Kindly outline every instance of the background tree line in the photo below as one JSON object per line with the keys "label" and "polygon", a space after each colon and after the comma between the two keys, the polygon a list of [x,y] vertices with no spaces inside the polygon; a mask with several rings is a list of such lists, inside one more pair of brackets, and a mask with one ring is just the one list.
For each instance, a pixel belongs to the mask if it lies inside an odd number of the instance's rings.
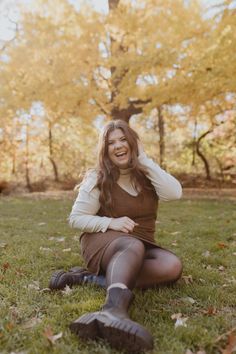
{"label": "background tree line", "polygon": [[16,23],[15,37],[10,41],[2,43],[0,55],[0,180],[24,183],[32,191],[39,181],[50,178],[57,182],[77,180],[80,172],[95,162],[97,133],[105,121],[119,118],[128,121],[137,130],[144,141],[147,152],[165,168],[177,174],[202,174],[209,180],[216,177],[221,179],[234,178],[236,161],[236,10],[235,1],[223,0],[221,4],[212,6],[206,13],[199,1],[167,0],[109,0],[109,13],[98,13],[90,6],[83,5],[78,12],[67,0],[36,0],[28,7],[22,7],[20,20]]}

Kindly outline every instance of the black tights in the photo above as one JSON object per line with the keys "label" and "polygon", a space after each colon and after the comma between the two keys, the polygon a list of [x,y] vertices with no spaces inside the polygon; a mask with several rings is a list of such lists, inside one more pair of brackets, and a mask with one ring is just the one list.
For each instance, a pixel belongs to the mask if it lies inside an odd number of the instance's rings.
{"label": "black tights", "polygon": [[178,257],[171,252],[162,248],[150,247],[145,248],[144,244],[142,241],[130,236],[123,236],[111,242],[111,244],[106,249],[102,259],[102,270],[106,272],[106,277],[107,287],[115,283],[120,283],[125,284],[131,291],[134,287],[145,288],[151,287],[158,285],[172,283],[179,279],[182,273],[182,264]]}

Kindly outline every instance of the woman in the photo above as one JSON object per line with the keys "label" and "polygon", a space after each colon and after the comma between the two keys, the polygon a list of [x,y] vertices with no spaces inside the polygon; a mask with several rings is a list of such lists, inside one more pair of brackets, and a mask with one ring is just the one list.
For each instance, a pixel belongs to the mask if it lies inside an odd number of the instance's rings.
{"label": "woman", "polygon": [[84,282],[96,283],[107,288],[106,302],[101,311],[84,315],[70,325],[71,330],[81,337],[93,339],[98,337],[106,339],[113,347],[121,347],[131,351],[138,351],[153,348],[153,339],[151,335],[144,327],[128,318],[127,311],[133,297],[132,293],[133,287],[146,288],[166,283],[173,283],[181,276],[182,270],[181,261],[171,252],[158,246],[155,241],[154,237],[158,200],[168,201],[180,198],[182,193],[181,185],[175,178],[164,171],[159,166],[146,156],[136,132],[123,121],[116,120],[110,122],[105,126],[100,138],[97,168],[86,175],[81,185],[69,219],[70,225],[83,231],[80,239],[82,254],[88,270],[76,268],[68,272],[60,271],[54,274],[50,283],[51,289],[58,289],[63,287],[67,284],[72,285]]}

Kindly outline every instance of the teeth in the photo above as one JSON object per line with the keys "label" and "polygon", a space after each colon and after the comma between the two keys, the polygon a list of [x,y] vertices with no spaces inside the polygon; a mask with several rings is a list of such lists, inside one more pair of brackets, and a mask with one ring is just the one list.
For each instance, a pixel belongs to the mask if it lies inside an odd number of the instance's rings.
{"label": "teeth", "polygon": [[121,153],[117,153],[116,156],[119,156],[117,157],[125,155],[127,153],[123,152]]}

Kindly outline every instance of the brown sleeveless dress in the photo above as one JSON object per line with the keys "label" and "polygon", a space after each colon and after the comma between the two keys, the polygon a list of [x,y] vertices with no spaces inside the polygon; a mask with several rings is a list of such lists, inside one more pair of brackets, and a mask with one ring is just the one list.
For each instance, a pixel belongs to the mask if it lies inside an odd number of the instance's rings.
{"label": "brown sleeveless dress", "polygon": [[[111,242],[116,239],[123,236],[130,236],[142,240],[145,244],[155,246],[153,247],[158,247],[155,241],[154,237],[158,203],[158,197],[154,189],[146,190],[136,196],[131,195],[120,187],[117,183],[115,183],[112,192],[114,200],[114,210],[116,217],[128,216],[139,225],[134,228],[133,232],[128,234],[120,231],[107,230],[105,233],[101,232],[93,233],[83,233],[80,238],[81,244],[81,251],[87,267],[89,271],[98,274],[101,270],[100,265],[104,252]],[[104,210],[102,205],[97,215],[111,217],[109,213]]]}

